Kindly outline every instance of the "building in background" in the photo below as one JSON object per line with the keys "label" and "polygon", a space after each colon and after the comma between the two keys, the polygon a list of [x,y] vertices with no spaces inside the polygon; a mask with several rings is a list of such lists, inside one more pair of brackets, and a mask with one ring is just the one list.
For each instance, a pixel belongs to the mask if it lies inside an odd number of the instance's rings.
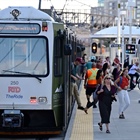
{"label": "building in background", "polygon": [[99,8],[100,6],[104,6],[104,1],[106,0],[98,0],[98,4]]}
{"label": "building in background", "polygon": [[136,7],[137,5],[136,10],[136,18],[138,21],[140,26],[140,0],[136,0]]}

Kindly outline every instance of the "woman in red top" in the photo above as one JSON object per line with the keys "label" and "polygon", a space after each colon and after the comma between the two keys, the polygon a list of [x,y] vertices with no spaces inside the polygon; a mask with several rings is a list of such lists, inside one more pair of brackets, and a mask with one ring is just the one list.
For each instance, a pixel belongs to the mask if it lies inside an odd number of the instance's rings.
{"label": "woman in red top", "polygon": [[128,69],[124,69],[122,72],[122,74],[117,79],[114,83],[118,90],[117,95],[118,95],[119,105],[119,118],[121,119],[125,119],[124,115],[124,111],[127,109],[130,104],[130,100],[127,89],[128,89],[130,78],[128,75]]}

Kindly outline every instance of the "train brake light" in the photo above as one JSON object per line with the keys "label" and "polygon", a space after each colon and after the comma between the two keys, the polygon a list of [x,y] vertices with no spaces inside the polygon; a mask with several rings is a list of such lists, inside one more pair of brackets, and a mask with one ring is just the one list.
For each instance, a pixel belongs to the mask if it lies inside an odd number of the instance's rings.
{"label": "train brake light", "polygon": [[42,31],[47,31],[48,29],[47,22],[42,22]]}
{"label": "train brake light", "polygon": [[36,97],[30,97],[30,103],[37,103],[37,101]]}

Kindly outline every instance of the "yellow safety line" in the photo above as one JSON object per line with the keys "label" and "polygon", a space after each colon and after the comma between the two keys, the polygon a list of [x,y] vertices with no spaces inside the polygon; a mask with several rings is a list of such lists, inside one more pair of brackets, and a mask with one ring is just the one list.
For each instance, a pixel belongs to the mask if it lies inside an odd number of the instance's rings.
{"label": "yellow safety line", "polygon": [[[77,110],[76,113],[74,122],[72,131],[70,140],[93,140],[93,111],[92,107],[88,110],[88,114],[85,114],[85,112],[80,110]],[[85,89],[84,89],[82,84],[82,89],[80,94],[80,98],[83,106],[85,106],[87,102],[86,96],[85,93]]]}

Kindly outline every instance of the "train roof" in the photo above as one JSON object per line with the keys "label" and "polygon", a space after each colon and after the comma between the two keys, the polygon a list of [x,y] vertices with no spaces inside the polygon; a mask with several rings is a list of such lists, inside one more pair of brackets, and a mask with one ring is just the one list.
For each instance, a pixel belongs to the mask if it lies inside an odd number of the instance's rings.
{"label": "train roof", "polygon": [[[18,7],[16,6],[9,6],[9,7],[4,9],[0,11],[0,20],[23,20],[23,21],[28,20],[28,21],[33,20],[39,20],[46,21],[50,21],[54,22],[54,20],[51,16],[46,13],[39,10],[33,7],[29,6],[28,7],[24,6],[25,7],[21,6],[23,7],[19,6]],[[19,17],[18,15],[16,19],[15,18],[13,15],[14,13],[16,17],[16,15],[19,10]]]}

